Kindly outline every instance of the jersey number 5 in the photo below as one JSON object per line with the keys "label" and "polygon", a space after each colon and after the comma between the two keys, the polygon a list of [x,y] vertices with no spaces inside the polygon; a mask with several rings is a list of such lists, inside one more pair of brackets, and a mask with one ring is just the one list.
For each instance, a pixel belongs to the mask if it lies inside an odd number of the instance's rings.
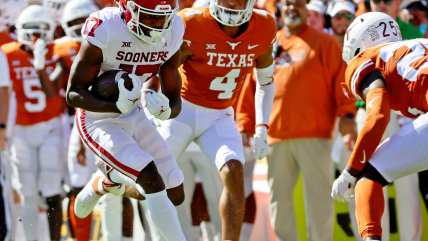
{"label": "jersey number 5", "polygon": [[212,80],[210,85],[208,89],[216,91],[220,91],[222,92],[218,94],[218,99],[228,99],[232,98],[233,94],[233,92],[235,89],[237,84],[236,83],[236,79],[239,77],[240,73],[240,69],[232,69],[232,70],[228,72],[225,76],[221,77],[217,77]]}
{"label": "jersey number 5", "polygon": [[39,112],[43,111],[46,107],[46,96],[42,90],[40,89],[41,85],[39,80],[35,78],[36,79],[25,79],[23,82],[23,86],[24,94],[27,99],[24,104],[25,109],[29,112]]}

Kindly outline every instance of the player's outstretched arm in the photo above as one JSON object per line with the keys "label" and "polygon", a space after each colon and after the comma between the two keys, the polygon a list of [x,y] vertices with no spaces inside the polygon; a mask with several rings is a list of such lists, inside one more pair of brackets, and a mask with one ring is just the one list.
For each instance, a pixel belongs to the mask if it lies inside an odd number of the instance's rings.
{"label": "player's outstretched arm", "polygon": [[371,157],[379,143],[382,137],[384,131],[389,121],[390,112],[389,99],[389,95],[383,83],[383,78],[378,72],[373,72],[366,77],[360,89],[367,104],[367,116],[364,125],[357,138],[357,140],[351,155],[348,161],[348,166],[334,182],[332,186],[331,196],[338,200],[349,200],[354,198],[354,188],[358,175],[359,177],[366,163]]}
{"label": "player's outstretched arm", "polygon": [[79,52],[72,66],[68,83],[66,98],[68,104],[73,107],[80,108],[90,111],[97,112],[110,112],[121,113],[114,102],[110,102],[98,99],[90,93],[89,89],[97,75],[98,75],[103,58],[102,49],[90,44],[86,41],[83,41]]}
{"label": "player's outstretched arm", "polygon": [[162,92],[163,94],[168,97],[171,110],[170,118],[174,118],[180,113],[181,109],[181,99],[180,95],[181,87],[181,78],[178,69],[180,65],[180,51],[178,51],[160,67],[159,75],[161,82],[160,81]]}
{"label": "player's outstretched arm", "polygon": [[370,159],[376,148],[380,142],[389,120],[390,114],[390,109],[389,94],[386,89],[382,78],[376,71],[367,77],[365,82],[361,88],[366,104],[367,117],[361,130],[358,136],[353,150],[349,160],[347,169],[351,175],[356,176],[361,172],[366,162]]}

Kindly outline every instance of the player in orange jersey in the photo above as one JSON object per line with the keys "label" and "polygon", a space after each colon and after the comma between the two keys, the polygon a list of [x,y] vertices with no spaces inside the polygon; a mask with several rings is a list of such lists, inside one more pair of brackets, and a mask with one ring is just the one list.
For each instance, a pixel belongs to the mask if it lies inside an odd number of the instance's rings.
{"label": "player in orange jersey", "polygon": [[[379,12],[371,12],[358,16],[349,27],[345,36],[343,52],[343,58],[348,64],[346,72],[346,84],[348,91],[358,98],[365,100],[367,108],[367,118],[360,132],[346,168],[333,184],[331,195],[337,199],[348,199],[353,198],[355,189],[356,216],[360,234],[365,240],[380,240],[382,235],[381,222],[384,206],[382,187],[401,177],[424,170],[428,168],[428,151],[426,147],[428,135],[428,67],[427,39],[419,39],[402,41],[398,25],[390,16]],[[416,119],[403,127],[396,133],[379,145],[383,133],[388,123],[391,110],[399,111],[402,115]]]}
{"label": "player in orange jersey", "polygon": [[[18,41],[3,45],[1,49],[6,56],[10,79],[16,98],[17,111],[14,131],[11,143],[11,155],[18,165],[19,177],[23,185],[22,190],[25,201],[23,216],[24,229],[28,240],[35,240],[37,236],[37,223],[38,218],[37,209],[39,192],[48,206],[48,217],[51,240],[60,240],[60,229],[62,221],[61,189],[62,171],[61,148],[61,129],[60,116],[64,109],[63,99],[59,94],[59,80],[63,72],[58,64],[58,59],[54,57],[52,40],[55,24],[46,9],[37,5],[31,5],[23,10],[19,16],[16,23]],[[58,72],[54,70],[58,67]]]}
{"label": "player in orange jersey", "polygon": [[[268,155],[267,135],[268,121],[274,93],[273,74],[272,44],[276,36],[275,20],[269,13],[259,10],[254,10],[254,0],[211,0],[208,8],[196,8],[186,9],[181,12],[186,28],[182,50],[183,65],[181,70],[183,82],[181,94],[183,100],[182,111],[176,118],[162,122],[159,131],[166,140],[174,154],[178,157],[186,148],[191,141],[195,141],[201,149],[218,168],[224,187],[220,200],[220,209],[222,240],[231,240],[238,241],[245,208],[243,173],[244,154],[241,137],[234,121],[234,111],[232,106],[242,87],[245,77],[257,68],[258,87],[256,95],[256,115],[255,154],[258,159]],[[263,34],[259,33],[263,28]]]}

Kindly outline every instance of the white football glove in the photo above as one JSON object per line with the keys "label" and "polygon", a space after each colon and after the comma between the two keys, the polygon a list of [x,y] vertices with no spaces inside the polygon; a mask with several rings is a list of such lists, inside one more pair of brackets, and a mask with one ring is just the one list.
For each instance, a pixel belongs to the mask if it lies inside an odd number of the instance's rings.
{"label": "white football glove", "polygon": [[44,40],[40,38],[38,39],[37,39],[34,45],[33,52],[33,65],[36,70],[40,70],[44,69],[46,63],[45,56],[48,51],[45,40]]}
{"label": "white football glove", "polygon": [[125,80],[122,78],[118,79],[117,86],[118,84],[119,94],[117,102],[116,100],[116,105],[119,110],[122,114],[125,114],[129,112],[135,108],[138,103],[140,99],[141,95],[142,82],[140,80],[136,75],[130,74],[129,75],[130,79],[131,77],[133,87],[132,90],[128,90],[125,86],[124,84]]}
{"label": "white football glove", "polygon": [[333,198],[340,201],[350,201],[353,197],[354,199],[354,188],[357,178],[353,176],[345,169],[340,175],[334,182],[332,187],[331,196]]}
{"label": "white football glove", "polygon": [[269,155],[269,146],[267,143],[267,128],[264,126],[257,126],[253,138],[253,149],[255,156],[256,160],[259,160]]}
{"label": "white football glove", "polygon": [[163,93],[154,91],[155,90],[147,89],[145,90],[144,91],[144,107],[156,118],[160,120],[168,120],[171,114],[171,109],[169,105],[169,100]]}

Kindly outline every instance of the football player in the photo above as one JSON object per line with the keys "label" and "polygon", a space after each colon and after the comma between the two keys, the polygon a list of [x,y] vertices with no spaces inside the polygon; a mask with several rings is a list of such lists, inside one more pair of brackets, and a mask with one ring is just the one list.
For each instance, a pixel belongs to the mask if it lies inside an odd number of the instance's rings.
{"label": "football player", "polygon": [[[234,121],[234,112],[232,106],[242,87],[245,78],[256,66],[258,83],[256,94],[256,133],[254,137],[256,158],[262,158],[268,154],[268,146],[266,141],[269,115],[271,111],[274,89],[272,77],[273,73],[272,44],[276,35],[275,21],[273,17],[265,11],[254,10],[254,0],[211,0],[209,7],[185,9],[181,13],[184,19],[186,27],[182,49],[182,56],[183,64],[182,69],[183,87],[181,93],[183,100],[182,112],[177,118],[165,121],[161,124],[159,131],[168,143],[175,156],[180,156],[190,142],[194,141],[216,166],[219,171],[224,187],[220,200],[220,209],[222,240],[239,240],[241,226],[243,221],[245,206],[243,172],[244,154],[241,137]],[[263,34],[258,33],[263,28]]]}
{"label": "football player", "polygon": [[[428,86],[427,53],[428,41],[424,39],[401,41],[401,34],[397,23],[388,15],[378,12],[371,12],[359,16],[350,25],[345,36],[342,58],[349,64],[346,71],[346,85],[349,92],[367,103],[367,118],[359,134],[346,168],[333,184],[331,196],[337,199],[348,199],[353,198],[355,187],[356,217],[360,234],[364,240],[380,240],[382,235],[381,224],[381,219],[384,209],[384,200],[382,187],[401,177],[424,170],[428,168],[428,150],[425,145],[428,137]],[[381,138],[389,120],[391,110],[395,110],[408,117],[416,118],[413,122],[409,123],[379,145]]]}
{"label": "football player", "polygon": [[19,16],[16,23],[17,41],[6,44],[1,47],[6,56],[12,86],[16,96],[17,110],[14,132],[11,144],[11,155],[18,165],[19,177],[23,185],[22,190],[25,201],[23,216],[24,229],[28,240],[35,240],[38,232],[37,224],[38,216],[37,208],[39,191],[46,202],[48,209],[49,228],[51,240],[60,240],[60,231],[62,219],[61,192],[62,169],[61,150],[61,126],[60,117],[64,109],[63,99],[59,94],[59,85],[62,74],[61,70],[53,72],[58,62],[53,53],[53,33],[55,25],[48,11],[39,5],[31,5],[23,10]]}
{"label": "football player", "polygon": [[[104,172],[94,176],[75,199],[75,214],[80,217],[87,216],[104,193],[126,194],[127,186],[143,192],[150,215],[155,225],[159,227],[166,227],[160,230],[166,240],[185,240],[178,219],[174,205],[179,205],[184,199],[182,183],[183,179],[182,173],[167,146],[140,106],[141,84],[158,73],[161,79],[162,93],[151,91],[147,92],[144,97],[151,114],[160,119],[172,118],[178,115],[181,107],[180,90],[181,82],[178,70],[180,57],[179,52],[182,41],[184,26],[181,18],[175,15],[178,8],[178,2],[174,0],[163,1],[157,0],[119,0],[119,7],[105,8],[92,14],[86,21],[82,31],[84,39],[72,67],[66,96],[68,104],[78,108],[76,116],[78,131],[83,141],[104,163],[101,168]],[[93,84],[99,72],[120,68],[128,73],[132,83],[132,89],[125,88],[124,79],[116,77],[119,93],[117,101],[104,100],[92,95],[88,88]]]}

